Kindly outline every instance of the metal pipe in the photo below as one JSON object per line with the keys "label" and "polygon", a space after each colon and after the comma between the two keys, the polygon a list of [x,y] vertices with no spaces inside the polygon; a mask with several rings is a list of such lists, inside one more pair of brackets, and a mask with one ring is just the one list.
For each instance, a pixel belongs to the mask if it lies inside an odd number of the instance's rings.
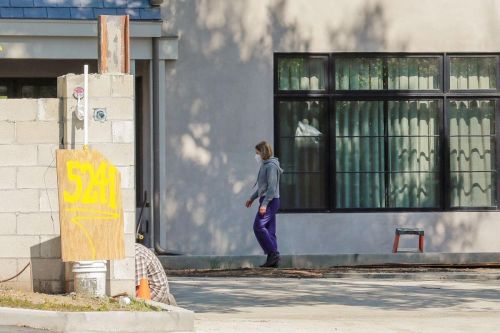
{"label": "metal pipe", "polygon": [[[166,139],[164,135],[166,128],[165,110],[160,110],[160,70],[165,70],[164,66],[160,66],[159,51],[159,38],[153,38],[153,43],[152,48],[153,52],[152,69],[152,91],[153,95],[152,97],[153,115],[152,119],[153,137],[153,191],[152,203],[153,209],[151,228],[151,244],[157,254],[164,255],[179,255],[181,254],[164,248],[162,248],[160,240],[161,204],[161,198],[162,184],[160,172],[167,172],[163,167],[164,161],[160,161],[162,153],[166,153],[165,148]],[[162,152],[161,146],[164,148]]]}

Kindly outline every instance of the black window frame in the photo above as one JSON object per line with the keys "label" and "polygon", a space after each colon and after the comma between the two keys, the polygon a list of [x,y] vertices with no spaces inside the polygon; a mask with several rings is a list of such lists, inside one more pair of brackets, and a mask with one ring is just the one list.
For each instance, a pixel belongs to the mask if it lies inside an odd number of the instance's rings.
{"label": "black window frame", "polygon": [[[370,52],[366,53],[358,52],[344,52],[318,53],[296,52],[289,53],[275,52],[273,58],[274,116],[274,137],[276,156],[280,157],[279,108],[280,101],[326,99],[327,111],[326,118],[328,122],[329,133],[325,134],[325,141],[327,153],[326,160],[326,184],[327,209],[313,209],[289,208],[279,209],[283,213],[324,213],[337,212],[341,213],[358,212],[434,212],[457,211],[500,211],[500,179],[499,175],[500,153],[500,52],[452,52],[448,53],[438,52],[420,52],[416,53],[394,52]],[[386,102],[390,100],[437,100],[439,107],[439,195],[439,208],[397,208],[393,207],[377,208],[336,208],[335,204],[336,186],[335,182],[336,168],[335,118],[336,114],[335,102],[339,100],[378,100]],[[496,206],[488,207],[451,207],[449,193],[451,173],[450,168],[450,146],[448,103],[449,99],[479,100],[486,99],[495,100],[495,157],[496,187],[495,192]],[[418,57],[439,57],[439,90],[387,90],[387,59],[395,57],[403,58]],[[292,90],[280,91],[278,79],[278,59],[285,58],[296,58],[299,57],[327,57],[325,80],[326,89],[322,91]],[[340,58],[383,58],[383,80],[384,90],[336,90],[335,81],[335,59]],[[496,89],[464,90],[450,90],[450,57],[496,57]],[[389,174],[387,167],[385,171],[386,179]],[[384,113],[387,114],[387,108],[384,106]]]}

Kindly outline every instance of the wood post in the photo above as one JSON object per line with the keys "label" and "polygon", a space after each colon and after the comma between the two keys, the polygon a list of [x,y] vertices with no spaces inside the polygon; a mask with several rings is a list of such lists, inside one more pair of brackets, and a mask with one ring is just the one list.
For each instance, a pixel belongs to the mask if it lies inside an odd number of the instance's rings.
{"label": "wood post", "polygon": [[129,16],[116,16],[100,15],[98,19],[98,71],[100,74],[107,73],[122,73],[129,74],[130,70],[130,45],[129,22]]}

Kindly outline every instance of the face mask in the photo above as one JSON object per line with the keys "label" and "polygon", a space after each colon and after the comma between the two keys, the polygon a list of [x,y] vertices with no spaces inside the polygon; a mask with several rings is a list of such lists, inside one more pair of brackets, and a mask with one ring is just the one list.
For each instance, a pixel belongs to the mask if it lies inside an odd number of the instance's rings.
{"label": "face mask", "polygon": [[262,163],[262,159],[260,155],[261,154],[255,154],[255,159],[258,164],[261,164]]}

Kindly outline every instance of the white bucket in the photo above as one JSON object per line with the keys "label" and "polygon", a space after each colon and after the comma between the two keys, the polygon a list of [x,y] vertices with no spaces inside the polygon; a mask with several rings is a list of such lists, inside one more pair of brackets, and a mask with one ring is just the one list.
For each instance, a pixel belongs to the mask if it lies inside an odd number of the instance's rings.
{"label": "white bucket", "polygon": [[74,262],[72,271],[74,274],[74,286],[75,292],[92,296],[102,297],[105,296],[106,288],[106,261],[80,261],[78,262]]}

